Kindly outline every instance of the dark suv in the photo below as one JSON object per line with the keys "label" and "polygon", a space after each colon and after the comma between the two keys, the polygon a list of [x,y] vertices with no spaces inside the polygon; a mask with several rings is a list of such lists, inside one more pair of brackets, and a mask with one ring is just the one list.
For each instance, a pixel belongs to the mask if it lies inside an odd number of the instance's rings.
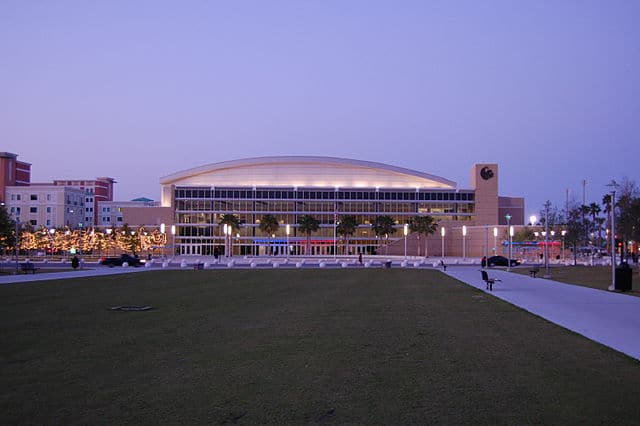
{"label": "dark suv", "polygon": [[142,266],[142,261],[136,256],[132,256],[127,254],[123,254],[119,257],[114,257],[102,258],[99,260],[99,264],[109,266],[111,267],[116,266],[122,266],[126,262],[130,266]]}

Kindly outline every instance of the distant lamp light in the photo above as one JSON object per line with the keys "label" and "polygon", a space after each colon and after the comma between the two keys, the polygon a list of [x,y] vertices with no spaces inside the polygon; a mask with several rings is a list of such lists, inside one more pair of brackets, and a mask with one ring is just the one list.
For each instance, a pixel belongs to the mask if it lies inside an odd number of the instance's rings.
{"label": "distant lamp light", "polygon": [[463,236],[466,236],[467,234],[467,227],[468,226],[464,225],[463,224],[462,231]]}
{"label": "distant lamp light", "polygon": [[160,231],[163,235],[164,234],[166,229],[165,228],[165,224],[163,223],[161,223],[160,227]]}
{"label": "distant lamp light", "polygon": [[513,237],[514,235],[514,226],[510,226],[509,229],[509,233],[510,237]]}
{"label": "distant lamp light", "polygon": [[446,231],[444,226],[442,227],[441,228],[441,235],[443,238],[446,234]]}
{"label": "distant lamp light", "polygon": [[530,219],[530,224],[533,226],[535,226],[537,222],[537,216],[535,215],[531,215],[529,219]]}

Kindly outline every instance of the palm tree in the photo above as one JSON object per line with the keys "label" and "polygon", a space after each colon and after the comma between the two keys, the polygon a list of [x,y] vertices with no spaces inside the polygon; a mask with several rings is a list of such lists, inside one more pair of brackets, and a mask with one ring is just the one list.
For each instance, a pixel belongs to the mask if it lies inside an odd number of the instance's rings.
{"label": "palm tree", "polygon": [[396,229],[394,228],[395,222],[393,218],[387,215],[383,215],[376,218],[373,224],[372,229],[378,237],[385,236],[385,253],[389,252],[388,251],[388,240],[389,234],[392,234],[396,232]]}
{"label": "palm tree", "polygon": [[337,226],[336,231],[339,235],[343,236],[346,240],[346,252],[349,253],[349,237],[354,234],[359,224],[356,217],[352,215],[345,215]]}
{"label": "palm tree", "polygon": [[310,237],[312,233],[317,231],[320,227],[320,222],[315,218],[311,215],[307,215],[300,216],[297,222],[299,226],[299,230],[306,235],[306,254],[308,254],[310,250]]}
{"label": "palm tree", "polygon": [[593,202],[589,204],[589,214],[591,215],[592,219],[592,226],[595,231],[596,227],[598,230],[598,248],[602,248],[600,246],[601,232],[601,228],[598,224],[597,217],[601,210],[600,206],[597,203]]}
{"label": "palm tree", "polygon": [[409,228],[411,232],[416,232],[418,235],[418,256],[420,256],[420,236],[423,235],[425,242],[425,258],[428,257],[428,250],[427,237],[432,234],[436,232],[437,228],[437,224],[434,218],[429,215],[424,216],[415,216],[410,219],[409,224]]}
{"label": "palm tree", "polygon": [[[260,231],[267,235],[269,239],[269,245],[271,236],[271,235],[275,234],[279,228],[279,224],[275,216],[271,214],[266,214],[260,219],[260,223],[259,227]],[[269,246],[269,252],[271,252],[271,248]]]}

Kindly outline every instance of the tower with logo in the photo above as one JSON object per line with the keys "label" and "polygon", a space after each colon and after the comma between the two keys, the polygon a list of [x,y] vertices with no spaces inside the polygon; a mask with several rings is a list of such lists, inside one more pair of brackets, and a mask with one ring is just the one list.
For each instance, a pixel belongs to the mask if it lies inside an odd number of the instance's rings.
{"label": "tower with logo", "polygon": [[471,171],[471,185],[475,192],[475,221],[476,225],[495,225],[499,223],[499,207],[498,186],[499,178],[498,165],[494,163],[475,164]]}

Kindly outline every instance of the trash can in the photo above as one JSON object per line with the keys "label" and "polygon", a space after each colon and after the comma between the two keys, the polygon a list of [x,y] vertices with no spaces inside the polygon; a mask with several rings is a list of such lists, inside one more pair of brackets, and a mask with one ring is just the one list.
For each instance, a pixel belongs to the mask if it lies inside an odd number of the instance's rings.
{"label": "trash can", "polygon": [[631,291],[632,287],[632,270],[627,262],[622,262],[615,270],[615,289],[623,292],[627,291]]}
{"label": "trash can", "polygon": [[391,261],[387,261],[383,263],[384,268],[386,269],[390,269],[392,264],[392,262]]}

